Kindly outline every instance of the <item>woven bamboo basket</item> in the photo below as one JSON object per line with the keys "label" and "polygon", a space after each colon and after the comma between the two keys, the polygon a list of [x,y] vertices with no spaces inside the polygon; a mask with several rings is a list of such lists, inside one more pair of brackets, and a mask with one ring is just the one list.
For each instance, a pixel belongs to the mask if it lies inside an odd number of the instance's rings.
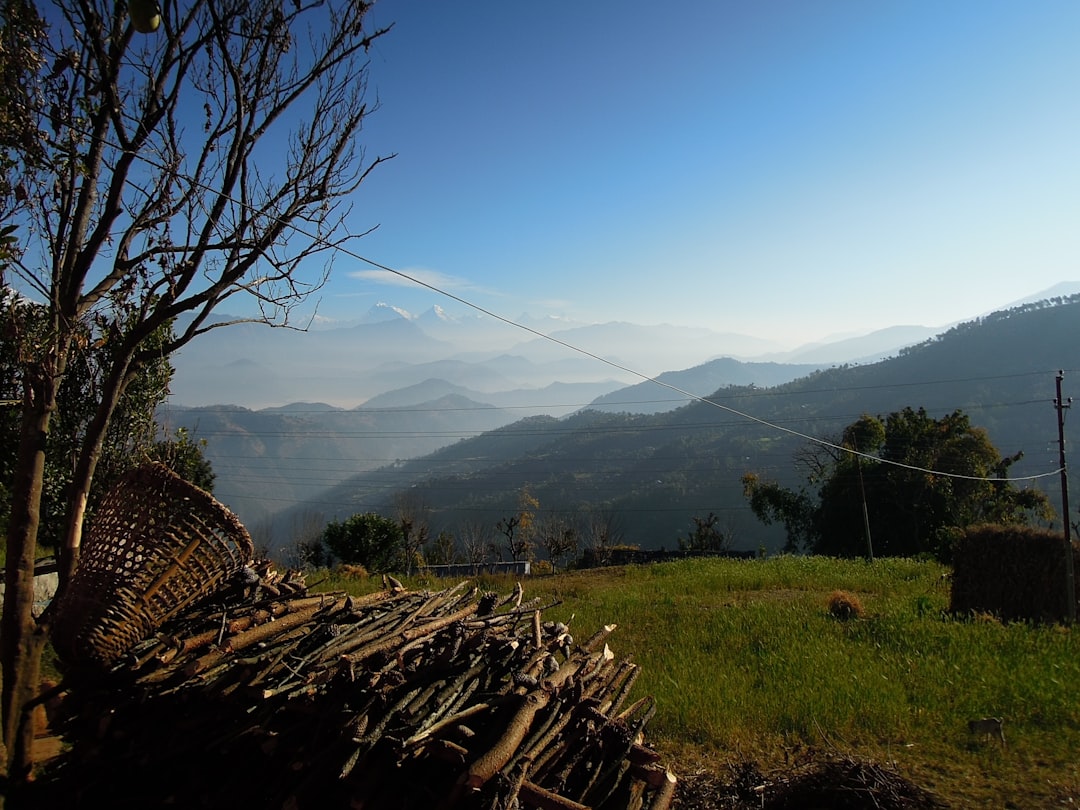
{"label": "woven bamboo basket", "polygon": [[152,463],[131,470],[103,499],[87,532],[77,570],[58,610],[51,637],[58,654],[66,664],[106,669],[171,617],[226,585],[252,558],[254,543],[237,517],[205,491],[185,481],[162,464]]}

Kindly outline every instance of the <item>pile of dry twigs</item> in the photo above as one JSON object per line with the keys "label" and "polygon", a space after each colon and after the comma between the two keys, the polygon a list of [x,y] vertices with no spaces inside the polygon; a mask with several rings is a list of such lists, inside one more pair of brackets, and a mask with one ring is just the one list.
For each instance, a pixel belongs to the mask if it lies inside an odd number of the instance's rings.
{"label": "pile of dry twigs", "polygon": [[712,769],[680,773],[679,794],[672,806],[676,810],[803,810],[807,808],[829,808],[833,810],[943,810],[949,806],[940,796],[911,782],[891,767],[867,760],[853,758],[840,752],[808,750],[798,761],[778,770],[763,774],[757,763],[747,760],[730,763],[726,779]]}
{"label": "pile of dry twigs", "polygon": [[323,808],[666,808],[672,805],[677,780],[644,741],[643,730],[655,710],[651,697],[628,701],[639,668],[616,657],[606,642],[615,626],[606,626],[579,642],[566,625],[543,620],[548,605],[523,601],[520,584],[511,594],[482,593],[465,582],[437,592],[408,590],[392,579],[384,579],[384,590],[366,597],[311,592],[297,574],[279,575],[266,564],[218,595],[165,624],[105,673],[67,672],[62,731],[72,745],[35,785],[38,806],[123,806]]}

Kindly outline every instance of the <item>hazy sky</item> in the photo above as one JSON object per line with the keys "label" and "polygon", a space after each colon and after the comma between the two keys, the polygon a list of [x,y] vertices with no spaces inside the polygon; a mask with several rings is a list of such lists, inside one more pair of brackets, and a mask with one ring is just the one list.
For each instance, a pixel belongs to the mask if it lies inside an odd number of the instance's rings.
{"label": "hazy sky", "polygon": [[[714,1],[525,3],[512,0],[378,0],[372,21],[396,25],[371,51],[371,91],[382,103],[363,133],[369,156],[395,152],[358,193],[350,222],[354,231],[380,227],[355,246],[358,251],[510,318],[556,314],[577,320],[686,324],[800,342],[897,324],[948,325],[1080,276],[1080,4],[1076,0]],[[348,320],[381,300],[417,312],[436,304],[457,313],[461,305],[341,256],[321,303],[322,315]]]}

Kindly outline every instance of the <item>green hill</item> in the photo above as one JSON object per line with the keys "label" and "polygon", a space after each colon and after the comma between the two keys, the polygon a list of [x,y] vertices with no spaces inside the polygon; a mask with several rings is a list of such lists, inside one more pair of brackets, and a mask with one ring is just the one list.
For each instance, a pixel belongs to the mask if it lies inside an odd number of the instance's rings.
{"label": "green hill", "polygon": [[[586,410],[561,419],[539,417],[520,421],[418,458],[359,474],[299,508],[333,518],[368,510],[389,512],[397,494],[407,489],[431,508],[432,530],[453,529],[469,520],[490,526],[514,512],[519,492],[526,485],[544,510],[574,517],[597,511],[616,516],[624,541],[647,548],[673,548],[697,515],[719,514],[721,528],[735,536],[735,548],[777,547],[783,542],[778,530],[763,527],[752,515],[742,494],[740,479],[749,470],[795,487],[805,479],[796,464],[797,453],[813,438],[837,437],[843,427],[864,413],[885,415],[908,406],[923,407],[935,418],[960,408],[987,432],[1002,454],[1025,453],[1010,472],[1014,477],[1052,474],[1058,467],[1055,376],[1064,370],[1065,396],[1078,370],[1073,352],[1080,341],[1080,295],[1016,307],[961,325],[880,363],[829,368],[776,387],[731,386],[671,412],[639,415]],[[1059,503],[1059,478],[1051,476],[1035,480]]]}

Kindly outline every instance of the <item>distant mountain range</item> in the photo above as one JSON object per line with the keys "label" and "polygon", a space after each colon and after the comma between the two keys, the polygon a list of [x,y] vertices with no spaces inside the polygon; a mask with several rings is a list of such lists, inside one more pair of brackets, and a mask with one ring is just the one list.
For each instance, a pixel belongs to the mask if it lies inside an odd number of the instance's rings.
{"label": "distant mountain range", "polygon": [[[434,525],[448,529],[463,520],[495,522],[512,508],[519,488],[528,484],[545,508],[578,514],[587,509],[614,509],[624,518],[626,540],[646,546],[672,546],[694,516],[715,510],[753,547],[783,540],[750,516],[737,485],[742,473],[751,470],[796,483],[793,455],[809,436],[833,435],[864,412],[885,414],[912,404],[940,414],[960,407],[988,431],[1003,453],[1023,450],[1025,475],[1056,469],[1056,434],[1051,403],[1056,368],[1075,380],[1072,353],[1080,338],[1080,296],[1023,305],[956,326],[879,362],[833,365],[743,362],[724,357],[681,371],[658,374],[655,379],[715,402],[686,404],[687,396],[649,381],[621,387],[612,381],[486,392],[434,376],[375,396],[363,407],[345,410],[325,404],[291,405],[254,411],[235,407],[187,408],[171,405],[166,412],[170,425],[185,425],[205,439],[218,477],[218,497],[237,511],[246,524],[264,526],[268,543],[288,544],[295,525],[389,507],[397,493],[411,489],[431,505]],[[515,356],[494,356],[504,367],[513,369]],[[1056,493],[1056,477],[1035,482]]]}
{"label": "distant mountain range", "polygon": [[774,343],[744,335],[668,325],[645,326],[618,322],[575,326],[559,322],[540,324],[526,331],[489,318],[451,319],[435,309],[416,317],[382,304],[352,326],[308,331],[270,328],[261,324],[237,324],[205,334],[175,354],[171,403],[188,407],[227,404],[257,409],[297,402],[325,402],[345,409],[365,404],[374,397],[438,378],[486,395],[515,390],[537,391],[555,383],[609,385],[611,390],[678,369],[688,369],[719,358],[813,366],[873,361],[934,335],[944,328],[894,327],[824,345],[812,344],[791,352],[780,352]]}
{"label": "distant mountain range", "polygon": [[[389,304],[379,304],[360,316],[353,325],[303,330],[270,328],[261,324],[238,324],[209,332],[185,347],[172,358],[176,369],[170,401],[175,406],[235,405],[251,409],[277,407],[296,402],[322,402],[347,409],[368,403],[372,398],[437,378],[488,396],[516,391],[541,391],[555,383],[609,386],[610,391],[680,369],[690,369],[721,358],[804,367],[876,362],[935,335],[952,326],[889,326],[862,336],[846,336],[785,351],[769,341],[745,335],[669,325],[644,326],[620,322],[587,325],[552,319],[518,318],[516,327],[486,315],[452,317],[437,306],[416,316]],[[1080,283],[1068,282],[1003,308],[1080,292]],[[218,315],[220,322],[235,320],[234,315]],[[757,384],[774,384],[780,380],[762,378]],[[541,396],[533,405],[553,405]]]}

